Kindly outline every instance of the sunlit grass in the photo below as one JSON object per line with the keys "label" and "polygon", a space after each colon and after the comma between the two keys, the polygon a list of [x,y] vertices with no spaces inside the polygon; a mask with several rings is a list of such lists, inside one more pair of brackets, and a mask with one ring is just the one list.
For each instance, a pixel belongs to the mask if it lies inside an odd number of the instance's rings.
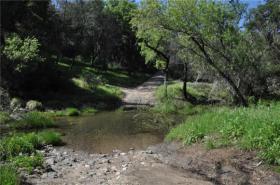
{"label": "sunlit grass", "polygon": [[226,107],[218,108],[213,108],[206,112],[189,118],[182,124],[171,130],[167,136],[167,140],[181,140],[186,144],[190,144],[198,141],[205,142],[209,148],[213,148],[228,145],[236,145],[243,149],[250,150],[259,150],[259,156],[268,162],[268,163],[280,165],[280,103],[275,103],[268,106],[261,105],[248,108],[224,108]]}
{"label": "sunlit grass", "polygon": [[34,112],[29,112],[24,115],[22,119],[13,123],[12,122],[12,126],[18,129],[36,129],[43,128],[54,127],[55,125],[53,119],[44,113],[36,111],[32,111]]}

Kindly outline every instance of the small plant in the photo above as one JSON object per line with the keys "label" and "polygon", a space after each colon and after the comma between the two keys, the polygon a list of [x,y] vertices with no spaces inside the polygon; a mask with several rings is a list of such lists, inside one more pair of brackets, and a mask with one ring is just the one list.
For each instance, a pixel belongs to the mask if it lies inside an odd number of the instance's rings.
{"label": "small plant", "polygon": [[20,183],[20,179],[18,174],[17,173],[16,169],[10,165],[6,164],[1,164],[0,167],[0,184],[7,185],[19,185]]}
{"label": "small plant", "polygon": [[65,111],[65,115],[68,116],[79,116],[80,115],[80,111],[76,108],[67,108]]}
{"label": "small plant", "polygon": [[54,122],[50,117],[45,114],[41,112],[34,111],[32,112],[26,113],[23,118],[23,119],[18,121],[14,123],[14,127],[17,128],[28,129],[32,129],[36,128],[36,129],[40,128],[44,128],[53,127],[55,126]]}
{"label": "small plant", "polygon": [[9,159],[10,163],[14,166],[18,168],[22,168],[27,170],[29,173],[36,167],[42,166],[43,162],[43,156],[41,154],[37,153],[36,154],[28,156],[29,155],[22,155],[14,157]]}

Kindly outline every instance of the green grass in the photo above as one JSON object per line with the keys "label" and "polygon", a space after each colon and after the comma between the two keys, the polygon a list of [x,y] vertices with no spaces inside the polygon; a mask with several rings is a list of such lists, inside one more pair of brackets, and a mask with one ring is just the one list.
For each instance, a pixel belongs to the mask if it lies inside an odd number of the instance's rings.
{"label": "green grass", "polygon": [[209,148],[213,148],[228,145],[234,145],[247,150],[255,150],[259,151],[259,156],[271,164],[280,165],[280,103],[275,103],[268,106],[260,105],[248,108],[235,108],[233,109],[224,107],[218,108],[212,108],[205,112],[188,118],[184,123],[171,130],[165,139],[170,140],[182,140],[185,144],[189,144],[200,141],[205,143]]}
{"label": "green grass", "polygon": [[40,132],[36,135],[38,135],[39,139],[43,145],[44,144],[58,146],[63,144],[62,140],[61,139],[61,134],[57,132],[49,131],[42,131],[44,132]]}
{"label": "green grass", "polygon": [[33,111],[34,112],[29,112],[24,115],[23,119],[22,119],[18,121],[14,122],[12,126],[19,129],[34,129],[45,128],[54,127],[55,125],[54,121],[47,115],[46,114],[41,112]]}
{"label": "green grass", "polygon": [[6,164],[1,164],[0,167],[0,184],[3,185],[19,185],[20,183],[20,179],[18,174],[17,173],[16,169],[10,165]]}
{"label": "green grass", "polygon": [[21,168],[26,170],[30,173],[35,168],[43,165],[43,158],[42,154],[36,153],[33,155],[29,155],[31,156],[25,155],[20,155],[9,159],[10,164],[11,164],[17,168]]}
{"label": "green grass", "polygon": [[59,145],[63,144],[62,143],[61,136],[59,133],[50,131],[45,131],[37,133],[19,134],[14,134],[10,136],[4,137],[0,142],[0,159],[3,160],[7,160],[7,159],[15,157],[21,154],[27,155],[31,155],[32,153],[36,153],[36,149],[42,148],[41,147],[46,144]]}
{"label": "green grass", "polygon": [[8,113],[0,111],[0,124],[5,124],[11,120],[11,118],[10,118]]}

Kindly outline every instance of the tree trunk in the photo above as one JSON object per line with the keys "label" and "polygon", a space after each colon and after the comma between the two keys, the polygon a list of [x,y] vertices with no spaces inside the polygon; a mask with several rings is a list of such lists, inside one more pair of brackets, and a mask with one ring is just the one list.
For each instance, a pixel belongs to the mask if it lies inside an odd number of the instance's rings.
{"label": "tree trunk", "polygon": [[183,85],[183,93],[185,100],[189,101],[192,104],[196,104],[198,103],[198,99],[197,101],[196,97],[193,96],[187,92],[187,87],[188,73],[187,74],[188,70],[188,67],[186,63],[184,63],[184,70]]}
{"label": "tree trunk", "polygon": [[165,98],[167,98],[168,92],[168,83],[167,85],[168,81],[168,73],[169,65],[169,61],[170,60],[166,61],[166,66],[164,70],[165,75],[164,80],[164,86],[165,90],[164,94]]}
{"label": "tree trunk", "polygon": [[222,71],[213,61],[206,50],[205,49],[203,43],[202,44],[197,41],[196,38],[192,37],[191,38],[193,41],[199,48],[203,54],[208,64],[214,68],[218,73],[233,89],[236,94],[237,97],[240,102],[243,106],[248,107],[248,103],[246,99],[241,92],[230,76]]}

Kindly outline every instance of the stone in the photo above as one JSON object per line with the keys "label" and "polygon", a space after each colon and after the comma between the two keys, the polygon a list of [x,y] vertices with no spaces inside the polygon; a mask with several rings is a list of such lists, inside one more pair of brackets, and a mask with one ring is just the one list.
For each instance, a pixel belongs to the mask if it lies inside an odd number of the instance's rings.
{"label": "stone", "polygon": [[12,110],[17,109],[21,107],[22,107],[23,102],[22,101],[21,99],[17,98],[12,98],[11,102],[10,103],[10,107]]}
{"label": "stone", "polygon": [[46,159],[45,162],[45,163],[49,165],[53,165],[55,162],[56,161],[52,158],[48,158],[50,159]]}
{"label": "stone", "polygon": [[31,100],[27,102],[26,105],[26,109],[31,110],[29,111],[36,110],[43,110],[43,106],[41,102],[35,100]]}

